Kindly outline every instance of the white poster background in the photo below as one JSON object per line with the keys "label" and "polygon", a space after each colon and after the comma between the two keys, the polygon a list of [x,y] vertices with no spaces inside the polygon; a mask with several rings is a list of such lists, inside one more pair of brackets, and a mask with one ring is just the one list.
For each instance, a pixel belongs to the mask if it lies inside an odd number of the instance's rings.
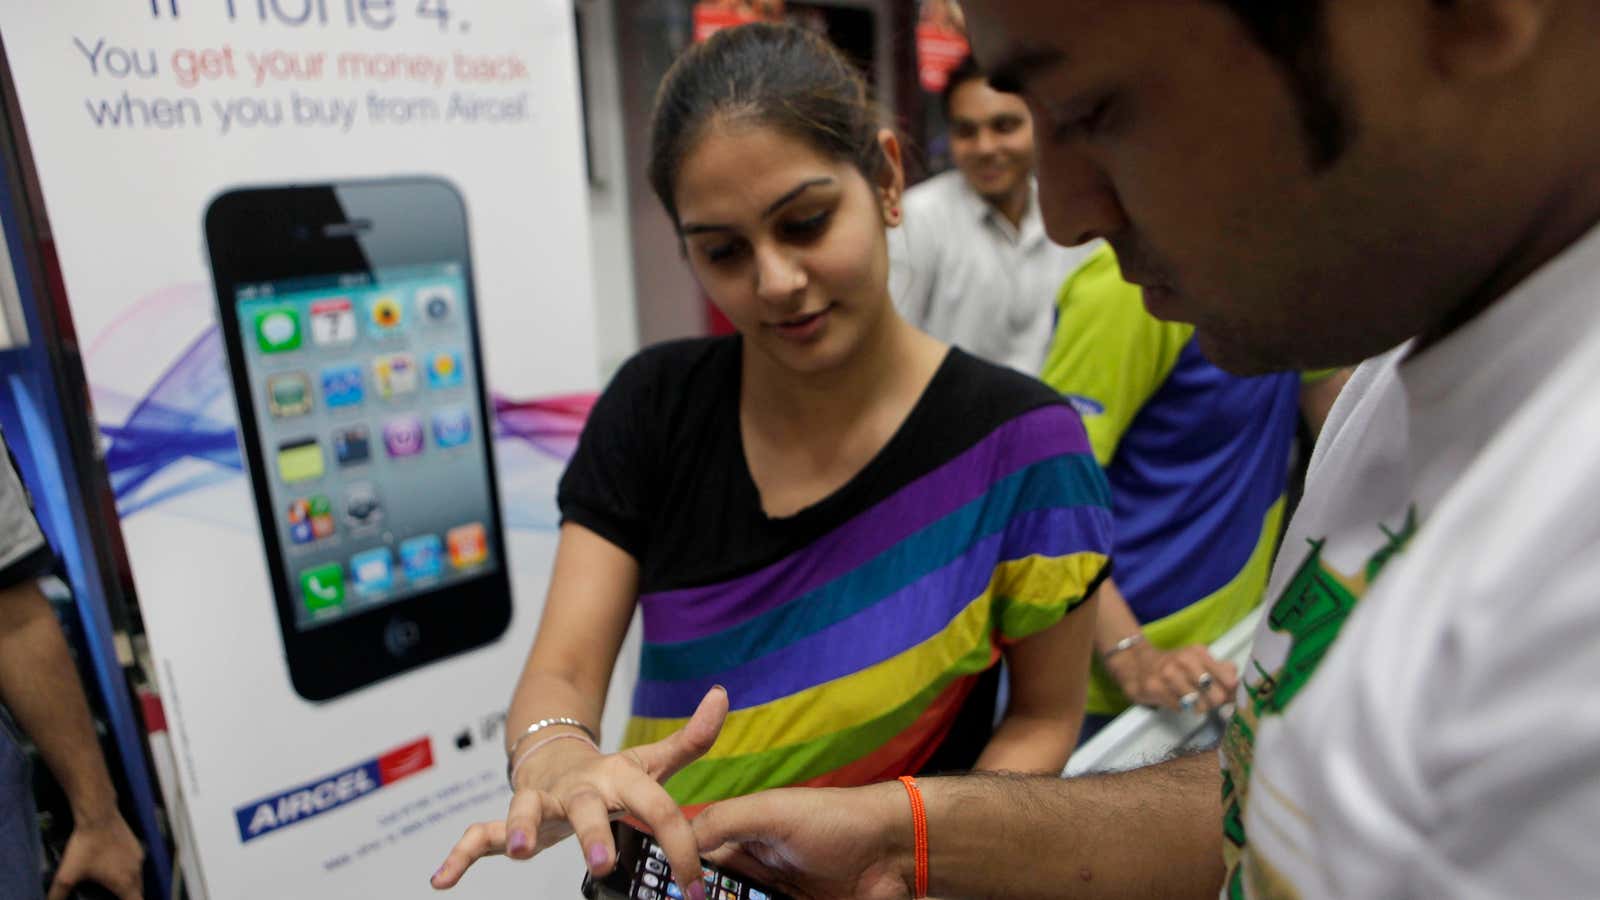
{"label": "white poster background", "polygon": [[[213,365],[170,385],[176,366],[218,339],[200,221],[209,200],[230,187],[416,174],[442,177],[456,185],[467,204],[487,380],[494,394],[521,400],[594,390],[597,369],[572,8],[558,0],[2,0],[0,23],[100,424],[114,431],[138,405],[175,394],[200,425],[233,425],[233,400]],[[554,488],[561,460],[524,442],[502,438],[496,446],[516,606],[511,628],[497,643],[317,705],[298,698],[289,682],[247,477],[206,459],[180,458],[163,465],[132,497],[119,497],[125,539],[152,650],[199,858],[182,861],[186,877],[212,899],[430,897],[429,877],[468,822],[505,815],[498,715],[504,708],[537,621],[555,542]],[[341,807],[243,843],[234,808],[344,770],[419,738],[430,741],[433,765]],[[526,865],[494,860],[470,874],[454,895],[469,897],[575,897],[582,867],[575,847],[561,846]],[[606,730],[615,740],[627,705],[612,699]],[[368,66],[338,67],[341,54],[366,54]]]}

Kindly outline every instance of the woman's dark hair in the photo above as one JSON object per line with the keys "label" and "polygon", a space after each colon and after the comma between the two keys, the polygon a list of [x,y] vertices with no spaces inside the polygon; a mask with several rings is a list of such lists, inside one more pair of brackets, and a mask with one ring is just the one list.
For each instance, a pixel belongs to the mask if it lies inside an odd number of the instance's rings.
{"label": "woman's dark hair", "polygon": [[879,120],[863,79],[850,62],[822,37],[794,26],[756,23],[720,30],[704,43],[690,48],[668,70],[657,94],[651,128],[649,178],[653,189],[676,226],[679,222],[674,193],[677,176],[684,160],[712,123],[736,123],[769,127],[804,141],[828,158],[849,161],[871,182],[881,174],[887,160],[878,142]]}

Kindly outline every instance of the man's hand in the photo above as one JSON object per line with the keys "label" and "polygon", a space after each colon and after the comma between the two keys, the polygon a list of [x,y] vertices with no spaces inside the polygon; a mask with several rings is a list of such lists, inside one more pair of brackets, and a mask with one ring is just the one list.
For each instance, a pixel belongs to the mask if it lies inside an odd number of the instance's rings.
{"label": "man's hand", "polygon": [[713,861],[765,881],[803,900],[906,900],[912,896],[911,812],[904,788],[893,782],[854,789],[791,789],[771,791],[720,802],[705,809],[692,823],[701,849]]}
{"label": "man's hand", "polygon": [[93,823],[78,822],[70,836],[54,879],[50,887],[47,900],[66,900],[73,888],[84,881],[92,881],[108,889],[121,900],[142,900],[142,866],[144,853],[140,844],[120,815],[113,813],[108,819]]}

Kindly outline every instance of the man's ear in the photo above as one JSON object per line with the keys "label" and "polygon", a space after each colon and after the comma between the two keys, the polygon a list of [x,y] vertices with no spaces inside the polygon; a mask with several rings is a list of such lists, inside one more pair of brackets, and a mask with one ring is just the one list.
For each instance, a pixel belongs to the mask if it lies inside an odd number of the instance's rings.
{"label": "man's ear", "polygon": [[885,223],[891,227],[898,225],[901,218],[900,204],[904,191],[904,170],[900,143],[893,130],[887,128],[879,130],[877,142],[884,157],[884,163],[878,175],[876,186]]}
{"label": "man's ear", "polygon": [[1521,67],[1533,55],[1553,16],[1556,4],[1548,0],[1432,0],[1431,23],[1435,64],[1445,77],[1454,80],[1475,80],[1501,76]]}

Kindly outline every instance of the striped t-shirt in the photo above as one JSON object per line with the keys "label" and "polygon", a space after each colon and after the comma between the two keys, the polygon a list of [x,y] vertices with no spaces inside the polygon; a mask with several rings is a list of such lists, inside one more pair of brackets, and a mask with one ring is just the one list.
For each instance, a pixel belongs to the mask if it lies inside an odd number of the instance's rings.
{"label": "striped t-shirt", "polygon": [[[838,786],[864,784],[917,772],[934,760],[948,768],[971,766],[989,731],[955,726],[981,675],[997,663],[1003,646],[1045,629],[1083,602],[1107,571],[1112,528],[1109,493],[1076,412],[1036,380],[951,350],[903,425],[861,472],[832,495],[790,517],[767,517],[744,458],[738,413],[741,342],[735,337],[675,342],[646,350],[626,365],[599,400],[560,488],[563,519],[594,530],[638,560],[645,645],[625,744],[655,741],[683,726],[705,692],[717,683],[727,687],[732,711],[713,750],[666,782],[669,792],[686,807],[786,785]],[[958,742],[973,748],[953,760],[947,747]]]}

